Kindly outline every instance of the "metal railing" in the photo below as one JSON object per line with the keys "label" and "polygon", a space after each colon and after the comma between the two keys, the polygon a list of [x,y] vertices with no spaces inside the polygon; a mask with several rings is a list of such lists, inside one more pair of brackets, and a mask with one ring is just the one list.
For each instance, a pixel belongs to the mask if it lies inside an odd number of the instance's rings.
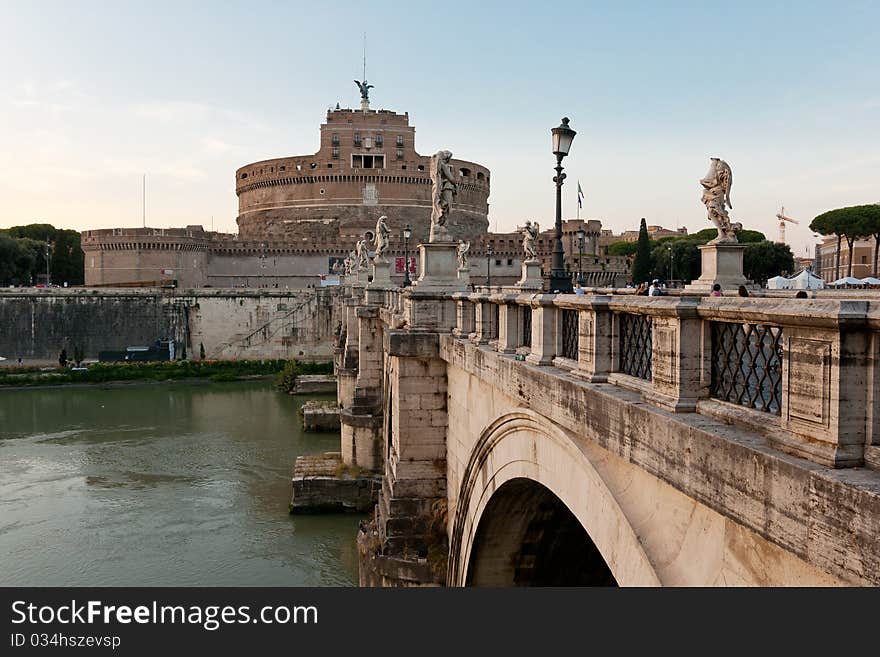
{"label": "metal railing", "polygon": [[578,310],[564,309],[561,312],[561,356],[573,360],[578,360],[578,349],[579,327]]}
{"label": "metal railing", "polygon": [[782,327],[760,324],[721,322],[711,322],[712,346],[710,396],[723,401],[779,415],[782,403],[782,375],[783,331]]}
{"label": "metal railing", "polygon": [[650,381],[652,377],[652,317],[648,315],[625,313],[618,313],[619,331],[619,371],[624,374]]}

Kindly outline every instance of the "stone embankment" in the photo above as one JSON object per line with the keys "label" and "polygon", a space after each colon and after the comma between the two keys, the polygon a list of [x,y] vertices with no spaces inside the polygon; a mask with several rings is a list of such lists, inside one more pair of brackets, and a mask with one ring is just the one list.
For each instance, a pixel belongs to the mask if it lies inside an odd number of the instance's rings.
{"label": "stone embankment", "polygon": [[337,404],[333,401],[308,400],[302,405],[303,427],[305,431],[338,431],[340,428],[339,409]]}
{"label": "stone embankment", "polygon": [[367,512],[375,505],[382,483],[380,475],[345,466],[339,452],[326,452],[321,454],[305,455],[297,458],[292,479],[293,493],[289,509],[291,514],[347,511]]}
{"label": "stone embankment", "polygon": [[331,394],[336,393],[337,384],[335,375],[298,375],[293,388],[289,393],[295,395],[318,394]]}

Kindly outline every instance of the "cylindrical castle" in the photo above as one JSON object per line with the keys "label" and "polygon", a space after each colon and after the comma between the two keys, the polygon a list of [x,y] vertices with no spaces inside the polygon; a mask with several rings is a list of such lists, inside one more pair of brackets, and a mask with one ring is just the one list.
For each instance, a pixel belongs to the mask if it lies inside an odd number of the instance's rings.
{"label": "cylindrical castle", "polygon": [[[320,126],[320,148],[316,154],[266,160],[246,165],[236,170],[236,190],[239,200],[238,224],[240,239],[319,244],[333,243],[348,250],[368,230],[374,230],[378,216],[387,215],[390,228],[396,232],[409,223],[413,228],[414,244],[428,238],[432,200],[432,185],[429,172],[430,156],[419,155],[415,149],[415,128],[409,125],[409,115],[389,111],[337,109],[328,111],[326,123]],[[455,239],[474,240],[488,231],[489,170],[479,164],[453,159],[452,163],[458,175],[458,192],[446,225]]]}

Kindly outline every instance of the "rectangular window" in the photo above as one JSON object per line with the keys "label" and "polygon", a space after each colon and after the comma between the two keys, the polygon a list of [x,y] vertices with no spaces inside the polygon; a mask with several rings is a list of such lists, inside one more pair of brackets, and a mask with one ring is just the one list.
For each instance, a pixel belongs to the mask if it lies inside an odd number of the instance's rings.
{"label": "rectangular window", "polygon": [[403,150],[401,149],[397,149],[396,155],[398,160],[402,160],[403,158]]}
{"label": "rectangular window", "polygon": [[375,168],[380,169],[384,168],[384,156],[368,155],[352,155],[352,168],[358,168],[371,169]]}
{"label": "rectangular window", "polygon": [[354,136],[354,145],[356,146],[360,146],[361,144],[361,137],[360,133],[355,133]]}
{"label": "rectangular window", "polygon": [[495,265],[497,266],[501,266],[502,262],[500,259],[496,259],[495,261]]}
{"label": "rectangular window", "polygon": [[383,135],[381,134],[377,134],[375,140],[376,138],[376,145],[380,147],[383,146]]}
{"label": "rectangular window", "polygon": [[332,150],[332,158],[335,159],[339,159],[340,154],[339,152],[339,148],[337,147],[333,147]]}
{"label": "rectangular window", "polygon": [[512,266],[513,264],[513,259],[508,258],[507,263],[508,266]]}
{"label": "rectangular window", "polygon": [[398,147],[403,147],[404,143],[404,138],[402,135],[398,135],[396,139],[396,143]]}
{"label": "rectangular window", "polygon": [[340,143],[339,135],[337,134],[333,134],[332,137],[332,145],[337,147]]}

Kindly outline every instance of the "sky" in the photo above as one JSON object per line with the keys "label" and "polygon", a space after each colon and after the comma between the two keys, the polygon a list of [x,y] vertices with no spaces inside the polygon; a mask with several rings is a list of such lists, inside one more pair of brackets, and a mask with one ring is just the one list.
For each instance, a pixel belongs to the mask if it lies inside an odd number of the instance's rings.
{"label": "sky", "polygon": [[142,224],[142,176],[146,174],[146,223],[157,228],[195,224],[235,232],[234,169],[255,160],[316,152],[320,125],[330,106],[358,107],[364,36],[372,107],[409,112],[420,154],[445,149],[491,169],[490,230],[512,230],[528,218],[550,227],[555,210],[550,130],[566,115],[577,134],[565,165],[564,216],[575,217],[577,180],[586,194],[581,218],[598,218],[615,232],[637,228],[641,216],[650,224],[699,230],[709,226],[698,183],[715,155],[733,167],[732,218],[775,239],[779,206],[802,223],[786,229],[795,255],[805,255],[815,240],[807,225],[814,216],[833,207],[880,202],[880,3],[874,2],[613,2],[297,2],[61,2],[0,0],[0,209],[0,228],[39,221],[77,230]]}

